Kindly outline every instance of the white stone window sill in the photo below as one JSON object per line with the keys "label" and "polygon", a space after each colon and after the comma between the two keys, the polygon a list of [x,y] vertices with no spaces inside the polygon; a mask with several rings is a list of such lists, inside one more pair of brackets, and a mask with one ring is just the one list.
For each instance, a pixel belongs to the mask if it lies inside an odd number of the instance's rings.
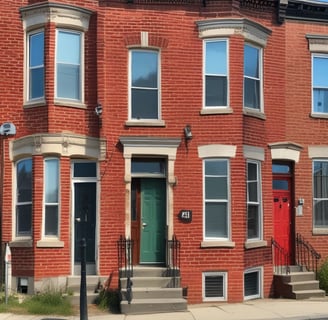
{"label": "white stone window sill", "polygon": [[262,111],[250,108],[244,108],[243,110],[243,114],[247,116],[249,116],[261,119],[261,120],[265,120],[266,118],[265,114]]}
{"label": "white stone window sill", "polygon": [[205,115],[220,114],[229,114],[233,113],[233,109],[229,107],[206,107],[208,108],[203,108],[200,112],[201,115]]}
{"label": "white stone window sill", "polygon": [[83,103],[82,102],[62,99],[58,99],[58,98],[54,100],[54,104],[57,106],[69,107],[82,109],[86,109],[86,105]]}
{"label": "white stone window sill", "polygon": [[46,102],[45,99],[41,98],[43,99],[41,99],[26,101],[23,106],[25,110],[26,109],[33,108],[35,107],[46,106]]}
{"label": "white stone window sill", "polygon": [[328,228],[314,228],[313,231],[313,235],[328,235]]}
{"label": "white stone window sill", "polygon": [[33,245],[32,239],[16,239],[14,240],[9,243],[9,247],[24,247],[29,248],[27,247],[32,247]]}
{"label": "white stone window sill", "polygon": [[59,248],[64,247],[64,242],[57,239],[45,239],[37,241],[37,247],[54,248]]}
{"label": "white stone window sill", "polygon": [[165,125],[165,121],[161,120],[148,120],[143,119],[139,120],[129,120],[125,122],[125,125],[128,126],[141,126],[158,127],[164,127]]}
{"label": "white stone window sill", "polygon": [[261,240],[253,240],[249,241],[246,241],[245,244],[245,249],[251,249],[255,248],[266,247],[267,245],[267,241]]}
{"label": "white stone window sill", "polygon": [[214,248],[218,247],[227,248],[234,248],[235,246],[235,242],[231,241],[224,240],[222,241],[202,241],[201,244],[201,248]]}

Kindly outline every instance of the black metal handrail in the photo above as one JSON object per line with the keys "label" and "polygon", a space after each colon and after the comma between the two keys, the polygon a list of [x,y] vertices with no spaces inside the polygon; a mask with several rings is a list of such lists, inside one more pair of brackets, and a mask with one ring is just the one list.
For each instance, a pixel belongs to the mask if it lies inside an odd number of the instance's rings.
{"label": "black metal handrail", "polygon": [[321,256],[313,247],[301,234],[297,233],[296,236],[296,261],[297,265],[303,267],[305,266],[308,271],[314,271],[317,277],[318,267],[318,263],[321,257]]}
{"label": "black metal handrail", "polygon": [[290,266],[289,268],[290,261],[290,257],[289,253],[273,238],[271,239],[272,249],[273,258],[274,272],[277,274],[286,274],[290,273]]}
{"label": "black metal handrail", "polygon": [[129,277],[133,277],[133,247],[134,243],[132,239],[126,238],[121,235],[118,241],[117,240],[118,256],[118,260],[119,278],[124,277],[128,278]]}
{"label": "black metal handrail", "polygon": [[167,275],[168,276],[172,277],[173,281],[172,285],[173,287],[177,287],[179,286],[178,277],[180,277],[180,250],[181,244],[179,240],[177,239],[176,235],[172,235],[172,240],[167,240]]}

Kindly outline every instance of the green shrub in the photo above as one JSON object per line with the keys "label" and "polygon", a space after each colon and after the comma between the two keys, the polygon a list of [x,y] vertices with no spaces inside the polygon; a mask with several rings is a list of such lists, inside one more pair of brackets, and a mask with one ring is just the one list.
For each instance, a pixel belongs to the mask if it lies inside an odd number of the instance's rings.
{"label": "green shrub", "polygon": [[120,303],[119,294],[117,290],[107,289],[102,289],[99,293],[98,297],[96,298],[95,303],[98,307],[102,309],[111,311],[113,313],[120,313]]}
{"label": "green shrub", "polygon": [[320,268],[318,272],[318,276],[319,284],[320,288],[326,292],[326,296],[328,293],[328,259],[326,259],[320,267]]}

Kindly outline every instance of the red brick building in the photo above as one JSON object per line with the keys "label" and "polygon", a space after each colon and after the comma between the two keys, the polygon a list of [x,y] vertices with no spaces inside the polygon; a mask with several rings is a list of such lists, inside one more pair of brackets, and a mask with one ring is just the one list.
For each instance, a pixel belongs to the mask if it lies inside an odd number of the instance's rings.
{"label": "red brick building", "polygon": [[63,1],[12,0],[2,4],[1,23],[1,122],[15,124],[15,134],[2,133],[2,169],[1,228],[2,244],[9,243],[12,255],[12,288],[19,290],[23,285],[30,294],[51,285],[64,286],[69,278],[80,274],[80,238],[87,238],[87,272],[89,276],[104,277],[113,274],[112,287],[116,287],[119,261],[117,242],[120,238],[133,240],[133,265],[168,265],[167,245],[174,235],[180,244],[179,261],[182,288],[186,288],[188,303],[211,301],[233,302],[272,296],[274,268],[272,238],[283,248],[289,259],[287,264],[298,264],[296,235],[301,234],[321,255],[321,262],[328,254],[328,127],[328,3],[320,1],[280,0],[189,0],[174,1],[158,0],[89,0]]}

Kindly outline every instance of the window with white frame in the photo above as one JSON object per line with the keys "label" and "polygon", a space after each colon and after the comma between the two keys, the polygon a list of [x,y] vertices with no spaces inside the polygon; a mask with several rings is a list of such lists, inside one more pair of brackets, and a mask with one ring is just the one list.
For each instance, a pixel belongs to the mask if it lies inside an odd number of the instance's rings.
{"label": "window with white frame", "polygon": [[251,268],[253,269],[249,269],[244,272],[244,299],[247,300],[259,298],[261,297],[261,291],[262,281],[261,276],[262,278],[262,272],[261,268]]}
{"label": "window with white frame", "polygon": [[244,47],[244,107],[245,107],[261,111],[261,103],[262,80],[262,50],[259,48],[249,44],[245,44]]}
{"label": "window with white frame", "polygon": [[202,277],[203,297],[203,301],[226,301],[227,299],[227,273],[225,272],[203,272]]}
{"label": "window with white frame", "polygon": [[328,55],[323,55],[313,54],[312,57],[312,109],[313,113],[328,113],[328,76],[327,78],[328,70]]}
{"label": "window with white frame", "polygon": [[27,57],[28,63],[28,77],[27,81],[28,85],[27,94],[27,100],[29,101],[44,98],[44,30],[39,30],[37,31],[29,32],[27,36],[27,43],[28,53]]}
{"label": "window with white frame", "polygon": [[313,201],[314,215],[313,220],[314,228],[328,228],[328,160],[314,160],[313,163]]}
{"label": "window with white frame", "polygon": [[130,119],[135,120],[156,120],[160,119],[160,96],[159,87],[160,83],[159,76],[159,51],[143,50],[130,50]]}
{"label": "window with white frame", "polygon": [[253,161],[249,160],[247,163],[247,240],[258,240],[262,237],[261,233],[262,229],[261,206],[261,178],[260,161]]}
{"label": "window with white frame", "polygon": [[224,39],[220,40],[205,40],[204,43],[204,101],[205,107],[227,107],[228,103],[228,56],[227,52],[228,48],[228,41]]}
{"label": "window with white frame", "polygon": [[32,158],[27,158],[21,160],[16,163],[16,237],[24,237],[32,235]]}
{"label": "window with white frame", "polygon": [[81,102],[82,100],[82,62],[81,64],[82,56],[82,32],[58,29],[57,31],[56,48],[56,99],[66,99]]}
{"label": "window with white frame", "polygon": [[59,159],[53,158],[48,158],[44,160],[44,216],[44,235],[47,237],[58,237],[59,233]]}
{"label": "window with white frame", "polygon": [[229,174],[228,176],[229,168],[229,163],[227,159],[206,159],[204,162],[204,179],[203,183],[204,191],[204,236],[205,240],[225,240],[229,239]]}

